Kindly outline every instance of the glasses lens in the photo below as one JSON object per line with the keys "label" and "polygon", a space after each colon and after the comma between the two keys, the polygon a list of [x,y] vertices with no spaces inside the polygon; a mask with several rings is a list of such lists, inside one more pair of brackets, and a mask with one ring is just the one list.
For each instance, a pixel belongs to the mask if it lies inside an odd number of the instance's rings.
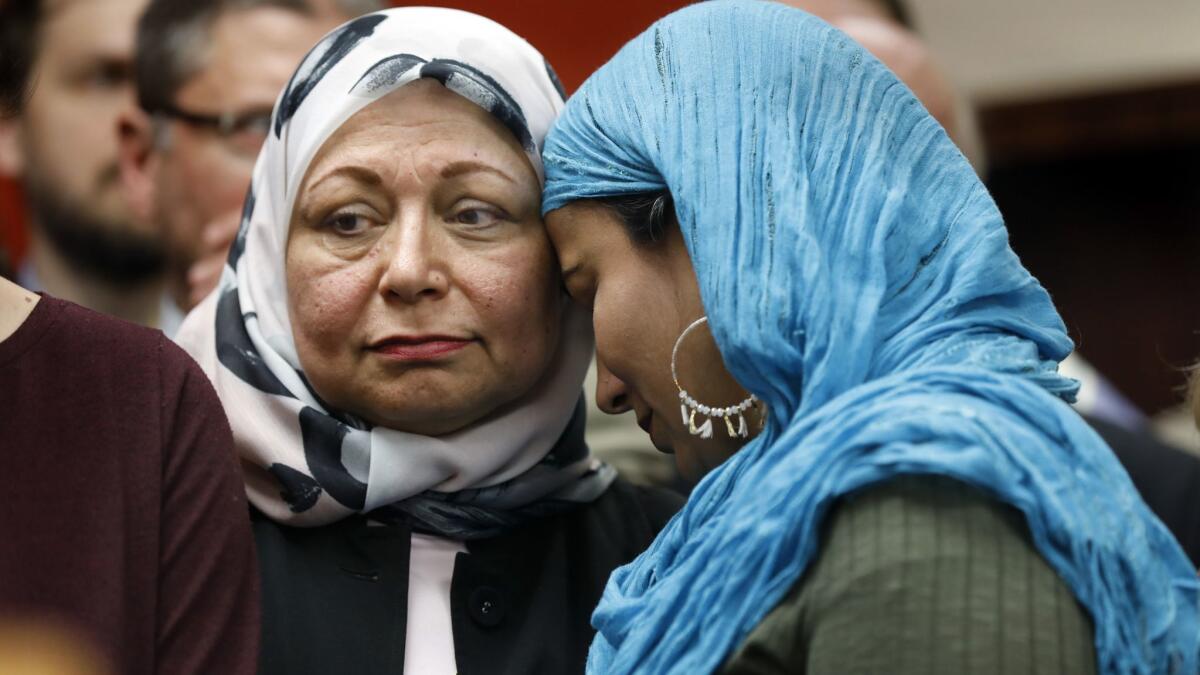
{"label": "glasses lens", "polygon": [[267,137],[270,126],[270,113],[264,113],[247,116],[239,119],[227,135],[226,139],[230,147],[236,154],[252,159],[256,157]]}

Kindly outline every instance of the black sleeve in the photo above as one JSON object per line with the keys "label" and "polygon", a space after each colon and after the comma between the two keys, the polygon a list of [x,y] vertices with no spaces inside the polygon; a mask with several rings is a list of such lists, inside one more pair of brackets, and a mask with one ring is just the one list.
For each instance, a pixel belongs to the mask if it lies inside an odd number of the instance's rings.
{"label": "black sleeve", "polygon": [[686,501],[684,497],[676,492],[663,488],[635,485],[631,485],[633,492],[640,503],[654,533],[658,533],[667,523],[682,507]]}
{"label": "black sleeve", "polygon": [[1200,567],[1200,457],[1163,443],[1147,433],[1133,432],[1094,418],[1084,418],[1109,445],[1129,475],[1144,501],[1179,542],[1195,567]]}

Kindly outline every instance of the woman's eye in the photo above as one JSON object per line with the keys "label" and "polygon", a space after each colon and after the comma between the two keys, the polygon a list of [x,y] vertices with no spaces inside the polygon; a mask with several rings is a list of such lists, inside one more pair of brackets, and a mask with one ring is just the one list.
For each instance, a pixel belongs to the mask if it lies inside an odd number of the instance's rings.
{"label": "woman's eye", "polygon": [[480,228],[487,227],[501,220],[501,215],[490,210],[479,208],[469,208],[457,212],[453,217],[454,222],[476,228]]}
{"label": "woman's eye", "polygon": [[359,215],[351,213],[333,214],[324,221],[323,226],[328,229],[339,235],[348,236],[362,233],[370,226],[370,222],[365,218]]}

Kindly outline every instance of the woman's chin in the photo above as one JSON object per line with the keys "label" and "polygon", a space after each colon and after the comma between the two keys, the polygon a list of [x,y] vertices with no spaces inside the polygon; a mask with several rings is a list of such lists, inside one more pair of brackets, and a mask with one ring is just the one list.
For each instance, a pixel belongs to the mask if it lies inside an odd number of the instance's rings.
{"label": "woman's chin", "polygon": [[666,454],[675,454],[674,442],[668,437],[661,437],[653,433],[652,432],[649,436],[652,445],[659,451]]}
{"label": "woman's chin", "polygon": [[451,411],[431,409],[420,415],[421,410],[409,408],[403,415],[378,415],[370,420],[374,426],[381,427],[400,432],[433,437],[449,435],[466,428],[484,416],[458,411]]}
{"label": "woman's chin", "polygon": [[496,408],[491,402],[478,396],[457,396],[450,394],[430,392],[418,398],[410,396],[381,396],[375,400],[360,401],[358,405],[341,407],[350,410],[373,426],[427,436],[441,436],[450,434],[470,426],[491,414]]}

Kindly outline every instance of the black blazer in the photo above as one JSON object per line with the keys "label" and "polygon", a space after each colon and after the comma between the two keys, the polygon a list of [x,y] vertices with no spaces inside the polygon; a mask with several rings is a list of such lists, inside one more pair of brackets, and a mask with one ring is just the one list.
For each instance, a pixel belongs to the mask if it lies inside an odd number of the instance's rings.
{"label": "black blazer", "polygon": [[[572,512],[556,515],[499,537],[466,543],[469,553],[457,556],[451,586],[451,609],[457,667],[462,675],[517,673],[582,673],[593,634],[589,619],[612,570],[639,555],[682,504],[683,498],[664,490],[636,487],[618,479],[601,498]],[[259,672],[263,675],[401,675],[404,663],[410,531],[402,526],[369,526],[362,516],[319,528],[287,528],[253,511],[252,520],[259,557],[262,586],[263,633]]]}
{"label": "black blazer", "polygon": [[1130,431],[1095,418],[1085,417],[1088,422],[1109,445],[1127,472],[1146,503],[1176,538],[1194,565],[1200,568],[1200,458],[1188,452],[1163,443],[1147,433]]}

